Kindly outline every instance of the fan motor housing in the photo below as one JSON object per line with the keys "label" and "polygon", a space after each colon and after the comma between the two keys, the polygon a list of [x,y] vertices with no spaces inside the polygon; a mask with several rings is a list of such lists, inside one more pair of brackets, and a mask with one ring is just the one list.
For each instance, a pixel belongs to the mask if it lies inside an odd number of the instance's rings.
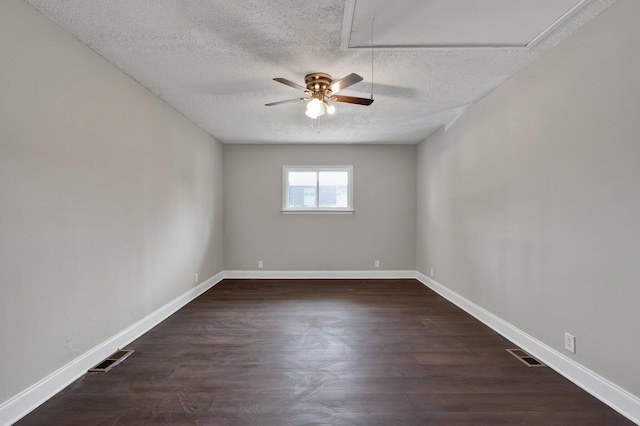
{"label": "fan motor housing", "polygon": [[332,85],[332,79],[331,75],[324,73],[312,73],[305,76],[305,82],[307,90],[313,93],[328,93],[332,91],[328,88]]}

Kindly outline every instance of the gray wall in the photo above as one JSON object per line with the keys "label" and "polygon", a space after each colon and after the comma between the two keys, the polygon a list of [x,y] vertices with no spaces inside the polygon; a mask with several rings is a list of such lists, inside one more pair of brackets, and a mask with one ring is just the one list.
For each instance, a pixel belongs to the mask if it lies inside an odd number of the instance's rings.
{"label": "gray wall", "polygon": [[222,146],[218,142],[21,0],[0,1],[0,228],[0,403],[195,286],[195,272],[204,280],[222,271]]}
{"label": "gray wall", "polygon": [[[448,131],[440,130],[418,146],[417,268],[428,276],[432,267],[437,281],[634,394],[640,395],[640,368],[636,358],[640,348],[640,286],[638,282],[638,256],[640,252],[640,57],[638,53],[640,1],[621,0],[469,109]],[[563,340],[565,330],[576,336],[577,355],[564,351]]]}
{"label": "gray wall", "polygon": [[[224,262],[226,270],[257,270],[257,260],[264,260],[264,270],[374,270],[374,260],[380,259],[380,270],[415,270],[415,146],[344,145],[224,145],[224,212],[225,218],[224,241]],[[282,214],[282,165],[354,165],[354,207],[356,211],[354,215],[304,215]]]}

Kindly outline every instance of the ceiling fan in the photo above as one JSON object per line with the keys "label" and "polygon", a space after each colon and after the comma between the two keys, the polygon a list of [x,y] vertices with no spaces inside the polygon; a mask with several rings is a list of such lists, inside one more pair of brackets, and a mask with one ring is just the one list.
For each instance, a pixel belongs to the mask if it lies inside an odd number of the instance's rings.
{"label": "ceiling fan", "polygon": [[363,105],[367,106],[373,103],[373,99],[339,95],[336,95],[337,92],[363,80],[359,75],[352,73],[337,81],[333,82],[331,75],[324,73],[312,73],[305,76],[305,87],[284,78],[274,78],[275,81],[303,91],[308,95],[308,97],[291,99],[265,104],[267,106],[273,106],[293,102],[308,101],[307,108],[305,114],[310,118],[315,119],[327,113],[332,114],[335,112],[335,106],[328,102],[339,102]]}

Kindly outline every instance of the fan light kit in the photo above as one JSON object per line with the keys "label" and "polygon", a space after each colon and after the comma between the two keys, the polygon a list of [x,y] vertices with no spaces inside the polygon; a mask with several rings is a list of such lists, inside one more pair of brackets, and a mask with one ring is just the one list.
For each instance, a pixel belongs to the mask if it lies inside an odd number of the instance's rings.
{"label": "fan light kit", "polygon": [[305,114],[310,118],[315,119],[326,114],[333,114],[337,108],[329,102],[339,102],[363,105],[367,106],[373,104],[373,99],[336,95],[337,92],[343,89],[363,80],[362,76],[353,73],[333,83],[331,75],[324,73],[313,73],[305,76],[305,87],[283,78],[274,78],[274,80],[281,83],[305,92],[309,97],[297,98],[265,104],[267,106],[271,106],[300,101],[308,102]]}

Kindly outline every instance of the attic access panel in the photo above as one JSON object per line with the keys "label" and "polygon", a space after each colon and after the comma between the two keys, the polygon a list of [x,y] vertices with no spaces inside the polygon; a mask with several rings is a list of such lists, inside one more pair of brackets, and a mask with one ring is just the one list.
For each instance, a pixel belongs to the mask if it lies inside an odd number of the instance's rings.
{"label": "attic access panel", "polygon": [[560,26],[592,0],[399,0],[391,2],[384,0],[360,1],[348,0],[346,5],[342,45],[342,49],[363,48],[372,47],[372,18],[374,18],[373,35],[373,47],[381,48],[530,48]]}

